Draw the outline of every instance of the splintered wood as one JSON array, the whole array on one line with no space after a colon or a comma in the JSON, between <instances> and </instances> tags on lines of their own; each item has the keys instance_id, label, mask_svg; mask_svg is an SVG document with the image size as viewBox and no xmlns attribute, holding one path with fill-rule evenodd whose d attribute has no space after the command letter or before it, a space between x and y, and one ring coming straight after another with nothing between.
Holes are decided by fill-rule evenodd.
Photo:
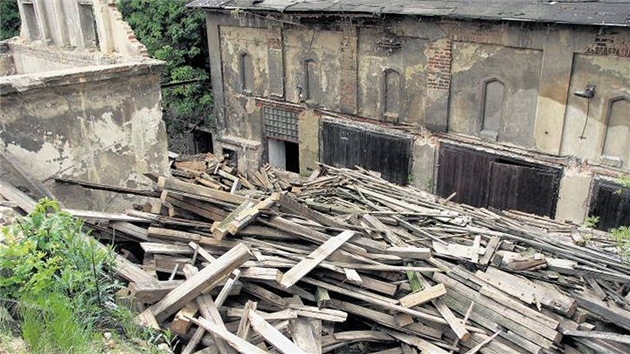
<instances>
[{"instance_id":1,"label":"splintered wood","mask_svg":"<svg viewBox=\"0 0 630 354\"><path fill-rule=\"evenodd\" d=\"M414 188L391 184L369 171L343 169L320 165L307 180L265 166L246 178L216 156L208 154L176 158L171 177L156 177L157 188L141 194L159 196L151 205L119 215L75 210L74 214L101 220L92 235L135 243L137 252L117 256L116 269L128 283L128 292L141 311L136 320L146 326L172 330L179 335L182 353L460 353L527 353L630 352L630 265L613 252L615 242L592 230L523 213L480 209L450 202ZM0 186L0 194L27 212L35 203L18 190L3 182ZM99 184L93 188L131 192Z\"/></svg>"}]
</instances>

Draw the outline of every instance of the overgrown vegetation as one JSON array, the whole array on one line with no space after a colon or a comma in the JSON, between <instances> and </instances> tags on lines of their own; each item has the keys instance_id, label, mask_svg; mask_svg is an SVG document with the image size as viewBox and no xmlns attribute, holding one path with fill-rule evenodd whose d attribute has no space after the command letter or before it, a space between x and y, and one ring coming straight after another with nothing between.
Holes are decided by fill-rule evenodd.
<instances>
[{"instance_id":1,"label":"overgrown vegetation","mask_svg":"<svg viewBox=\"0 0 630 354\"><path fill-rule=\"evenodd\" d=\"M17 0L0 0L0 40L3 40L19 35L20 23L20 19L18 7Z\"/></svg>"},{"instance_id":2,"label":"overgrown vegetation","mask_svg":"<svg viewBox=\"0 0 630 354\"><path fill-rule=\"evenodd\" d=\"M107 330L145 340L153 334L141 331L132 323L133 313L128 309L116 303L115 292L122 287L113 277L110 271L114 257L113 250L98 247L97 241L83 234L81 221L60 210L56 202L44 198L29 215L2 229L3 240L0 244L0 298L4 305L4 316L0 316L0 329L4 334L14 325L32 353L85 353L102 352L103 346L101 331ZM19 319L16 325L8 320L15 317Z\"/></svg>"},{"instance_id":3,"label":"overgrown vegetation","mask_svg":"<svg viewBox=\"0 0 630 354\"><path fill-rule=\"evenodd\" d=\"M177 152L183 152L183 141L195 125L211 126L213 122L212 112L213 102L209 74L209 61L204 16L202 11L196 11L185 8L186 0L121 0L118 5L124 19L133 29L137 37L146 47L151 56L166 62L163 78L163 84L175 84L171 86L166 86L162 89L164 116L170 140L170 149Z\"/></svg>"}]
</instances>

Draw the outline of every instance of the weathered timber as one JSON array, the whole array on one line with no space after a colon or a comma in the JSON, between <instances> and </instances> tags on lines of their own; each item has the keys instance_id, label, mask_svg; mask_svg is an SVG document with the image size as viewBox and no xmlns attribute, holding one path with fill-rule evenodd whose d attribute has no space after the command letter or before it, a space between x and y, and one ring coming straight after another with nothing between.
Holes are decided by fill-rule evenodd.
<instances>
[{"instance_id":1,"label":"weathered timber","mask_svg":"<svg viewBox=\"0 0 630 354\"><path fill-rule=\"evenodd\" d=\"M239 244L212 263L170 292L159 302L151 306L148 310L160 321L171 315L187 303L199 295L210 286L217 283L242 264L251 256L251 252L245 245Z\"/></svg>"},{"instance_id":2,"label":"weathered timber","mask_svg":"<svg viewBox=\"0 0 630 354\"><path fill-rule=\"evenodd\" d=\"M352 231L347 230L323 243L323 244L296 265L284 274L280 283L283 287L289 287L297 282L331 254L356 234Z\"/></svg>"}]
</instances>

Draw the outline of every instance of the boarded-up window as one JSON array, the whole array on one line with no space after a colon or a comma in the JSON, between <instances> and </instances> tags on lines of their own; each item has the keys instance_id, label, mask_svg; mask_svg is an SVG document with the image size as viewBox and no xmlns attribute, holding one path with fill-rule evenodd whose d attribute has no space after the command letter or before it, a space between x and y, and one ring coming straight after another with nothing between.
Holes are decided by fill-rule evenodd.
<instances>
[{"instance_id":1,"label":"boarded-up window","mask_svg":"<svg viewBox=\"0 0 630 354\"><path fill-rule=\"evenodd\" d=\"M400 76L398 72L394 70L389 69L384 72L384 95L383 99L384 103L384 114L395 115L399 114L400 94L401 89L400 80Z\"/></svg>"},{"instance_id":2,"label":"boarded-up window","mask_svg":"<svg viewBox=\"0 0 630 354\"><path fill-rule=\"evenodd\" d=\"M555 213L561 170L557 168L533 164L467 148L441 143L439 159L437 192L440 196L447 197L456 192L454 201L478 207L493 207L499 209L513 209L544 216L554 217Z\"/></svg>"},{"instance_id":3,"label":"boarded-up window","mask_svg":"<svg viewBox=\"0 0 630 354\"><path fill-rule=\"evenodd\" d=\"M324 122L322 129L322 159L324 163L336 166L352 168L359 166L369 170L380 172L383 178L392 182L404 185L408 182L410 170L412 139L408 137L392 135L356 127L348 126L331 122Z\"/></svg>"},{"instance_id":4,"label":"boarded-up window","mask_svg":"<svg viewBox=\"0 0 630 354\"><path fill-rule=\"evenodd\" d=\"M239 66L241 86L241 91L245 93L252 93L254 84L253 81L254 73L253 66L253 62L251 56L247 53L242 53L239 57Z\"/></svg>"},{"instance_id":5,"label":"boarded-up window","mask_svg":"<svg viewBox=\"0 0 630 354\"><path fill-rule=\"evenodd\" d=\"M607 127L602 154L603 161L610 165L617 167L627 166L630 162L630 101L625 98L617 98L610 101L607 117Z\"/></svg>"},{"instance_id":6,"label":"boarded-up window","mask_svg":"<svg viewBox=\"0 0 630 354\"><path fill-rule=\"evenodd\" d=\"M590 216L597 216L599 219L596 228L607 231L611 228L622 226L630 226L630 188L623 188L619 185L608 181L596 180L593 187L592 197L590 205Z\"/></svg>"},{"instance_id":7,"label":"boarded-up window","mask_svg":"<svg viewBox=\"0 0 630 354\"><path fill-rule=\"evenodd\" d=\"M318 71L317 66L317 62L311 59L308 59L304 61L304 97L307 100L317 101L319 99L319 95L320 87Z\"/></svg>"},{"instance_id":8,"label":"boarded-up window","mask_svg":"<svg viewBox=\"0 0 630 354\"><path fill-rule=\"evenodd\" d=\"M482 91L481 112L481 136L489 140L496 141L498 140L502 125L504 100L505 96L505 85L499 79L491 79L483 83Z\"/></svg>"}]
</instances>

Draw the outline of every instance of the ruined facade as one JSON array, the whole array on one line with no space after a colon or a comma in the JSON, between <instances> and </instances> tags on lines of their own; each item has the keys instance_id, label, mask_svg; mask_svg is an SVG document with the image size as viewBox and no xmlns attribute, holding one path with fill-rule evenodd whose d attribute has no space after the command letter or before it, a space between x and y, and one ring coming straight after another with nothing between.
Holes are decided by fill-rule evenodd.
<instances>
[{"instance_id":1,"label":"ruined facade","mask_svg":"<svg viewBox=\"0 0 630 354\"><path fill-rule=\"evenodd\" d=\"M165 131L160 104L160 83L163 63L148 57L145 47L136 40L132 30L122 19L113 0L18 0L22 24L20 36L0 44L0 138L0 147L5 155L4 172L13 164L39 182L45 181L53 193L69 207L97 209L118 209L124 201L122 197L103 192L86 190L52 182L55 177L75 179L117 186L140 188L151 183L144 173L169 174Z\"/></svg>"},{"instance_id":2,"label":"ruined facade","mask_svg":"<svg viewBox=\"0 0 630 354\"><path fill-rule=\"evenodd\" d=\"M630 6L613 0L595 2L515 0L505 1L401 1L390 4L368 0L334 2L264 1L244 4L237 1L196 0L188 6L205 8L218 128L214 149L231 155L241 170L255 169L264 162L307 175L319 162L350 167L357 165L382 173L389 180L428 188L445 197L457 192L453 200L484 207L511 208L580 223L590 212L601 216L604 228L630 222L629 196L609 191L618 189L613 181L630 169Z\"/></svg>"}]
</instances>

